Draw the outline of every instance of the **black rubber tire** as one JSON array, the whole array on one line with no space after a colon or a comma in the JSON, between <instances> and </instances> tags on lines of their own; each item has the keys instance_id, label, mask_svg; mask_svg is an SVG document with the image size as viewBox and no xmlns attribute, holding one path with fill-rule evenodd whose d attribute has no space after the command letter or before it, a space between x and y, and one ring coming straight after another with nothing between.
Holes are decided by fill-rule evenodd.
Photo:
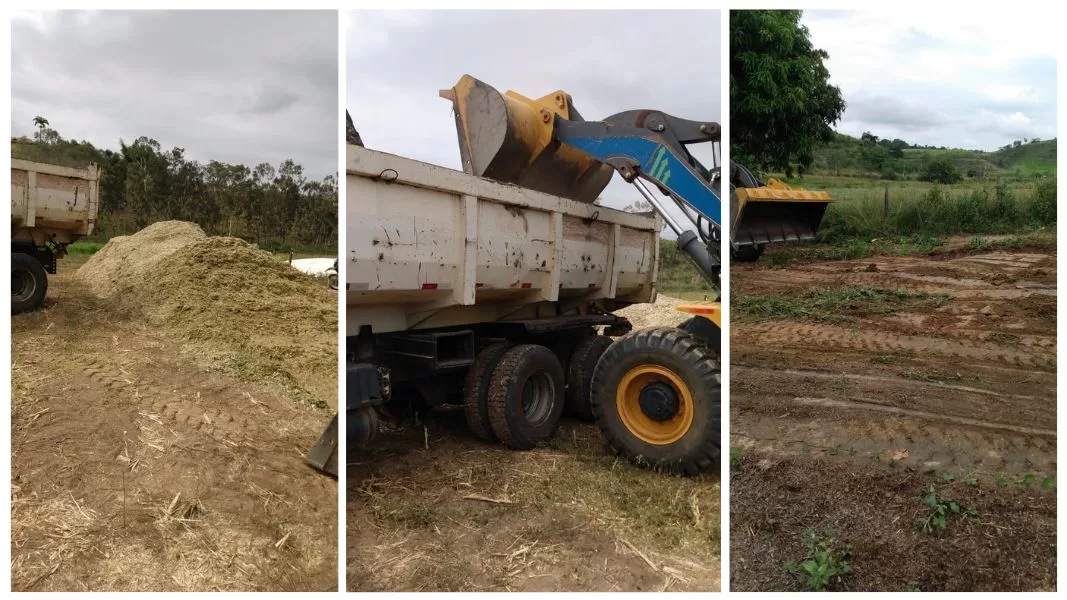
<instances>
[{"instance_id":1,"label":"black rubber tire","mask_svg":"<svg viewBox=\"0 0 1067 600\"><path fill-rule=\"evenodd\" d=\"M34 257L24 253L12 253L12 279L20 278L24 286L22 293L16 294L13 288L12 297L12 315L37 310L43 303L47 291L48 283L47 274L43 265Z\"/></svg>"},{"instance_id":2,"label":"black rubber tire","mask_svg":"<svg viewBox=\"0 0 1067 600\"><path fill-rule=\"evenodd\" d=\"M702 341L714 354L716 360L721 362L721 328L709 319L697 316L686 320L677 327L695 336Z\"/></svg>"},{"instance_id":3,"label":"black rubber tire","mask_svg":"<svg viewBox=\"0 0 1067 600\"><path fill-rule=\"evenodd\" d=\"M734 262L756 262L762 256L764 249L764 245L748 245L740 247L731 251L731 257Z\"/></svg>"},{"instance_id":4,"label":"black rubber tire","mask_svg":"<svg viewBox=\"0 0 1067 600\"><path fill-rule=\"evenodd\" d=\"M499 441L492 428L489 417L488 406L488 395L493 372L503 355L514 346L507 342L498 342L489 345L481 350L476 357L474 362L468 370L465 381L463 397L464 413L469 430L478 438L488 442L495 442Z\"/></svg>"},{"instance_id":5,"label":"black rubber tire","mask_svg":"<svg viewBox=\"0 0 1067 600\"><path fill-rule=\"evenodd\" d=\"M493 371L488 400L489 416L493 431L506 446L520 450L532 449L541 441L551 436L558 425L564 406L564 375L562 366L554 353L544 346L525 344L516 346L507 351ZM540 381L546 385L544 416L532 422L524 410L524 395L527 383L535 375L541 376Z\"/></svg>"},{"instance_id":6,"label":"black rubber tire","mask_svg":"<svg viewBox=\"0 0 1067 600\"><path fill-rule=\"evenodd\" d=\"M591 402L598 424L609 445L617 454L643 466L693 476L705 471L718 471L721 445L720 414L721 390L720 367L713 351L699 338L678 328L660 327L635 331L617 340L600 359L593 377ZM632 433L623 422L617 406L616 392L624 375L641 364L654 364L666 367L675 373L688 388L693 400L694 419L690 428L678 441L665 445L647 443Z\"/></svg>"},{"instance_id":7,"label":"black rubber tire","mask_svg":"<svg viewBox=\"0 0 1067 600\"><path fill-rule=\"evenodd\" d=\"M584 340L577 345L568 362L566 389L567 406L571 414L584 421L591 422L595 420L590 401L592 379L597 363L602 355L614 341L610 338L602 335L597 335Z\"/></svg>"}]
</instances>

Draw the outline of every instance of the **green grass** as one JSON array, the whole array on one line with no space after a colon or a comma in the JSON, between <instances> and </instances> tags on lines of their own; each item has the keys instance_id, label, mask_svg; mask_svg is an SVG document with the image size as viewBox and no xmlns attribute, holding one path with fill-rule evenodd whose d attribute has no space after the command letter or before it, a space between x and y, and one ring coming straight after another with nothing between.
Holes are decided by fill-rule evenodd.
<instances>
[{"instance_id":1,"label":"green grass","mask_svg":"<svg viewBox=\"0 0 1067 600\"><path fill-rule=\"evenodd\" d=\"M731 315L744 320L755 321L778 319L798 319L807 318L816 320L836 322L846 321L857 315L868 314L884 315L908 309L923 308L936 308L953 299L951 295L876 288L847 286L839 288L814 288L796 296L774 295L752 295L736 290L730 296Z\"/></svg>"},{"instance_id":2,"label":"green grass","mask_svg":"<svg viewBox=\"0 0 1067 600\"><path fill-rule=\"evenodd\" d=\"M868 198L844 199L840 193L828 190L834 200L828 208L819 231L819 241L839 244L850 240L906 236L920 236L933 237L956 234L1006 234L1056 226L1056 183L1053 178L1022 188L1001 185L993 187L906 186L891 195L889 212L885 212L883 199L876 194Z\"/></svg>"},{"instance_id":3,"label":"green grass","mask_svg":"<svg viewBox=\"0 0 1067 600\"><path fill-rule=\"evenodd\" d=\"M105 244L104 242L88 241L84 240L80 240L67 247L67 253L74 255L92 255L99 251Z\"/></svg>"}]
</instances>

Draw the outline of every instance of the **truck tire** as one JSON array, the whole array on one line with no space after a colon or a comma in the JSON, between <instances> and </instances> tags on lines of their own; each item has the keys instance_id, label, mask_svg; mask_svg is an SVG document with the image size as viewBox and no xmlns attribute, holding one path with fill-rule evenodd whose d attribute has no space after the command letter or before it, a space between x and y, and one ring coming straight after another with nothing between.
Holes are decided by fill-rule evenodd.
<instances>
[{"instance_id":1,"label":"truck tire","mask_svg":"<svg viewBox=\"0 0 1067 600\"><path fill-rule=\"evenodd\" d=\"M465 418L471 432L478 438L488 442L494 442L499 441L493 430L489 417L488 396L494 370L502 357L512 346L509 342L492 343L479 352L467 373L464 386L463 401Z\"/></svg>"},{"instance_id":2,"label":"truck tire","mask_svg":"<svg viewBox=\"0 0 1067 600\"><path fill-rule=\"evenodd\" d=\"M532 449L538 442L549 437L557 426L564 407L564 379L563 368L555 354L546 347L530 344L514 346L505 353L493 371L488 399L489 416L493 431L504 444L513 449L525 450Z\"/></svg>"},{"instance_id":3,"label":"truck tire","mask_svg":"<svg viewBox=\"0 0 1067 600\"><path fill-rule=\"evenodd\" d=\"M592 409L609 446L618 454L640 465L693 476L708 470L717 470L720 453L720 409L721 385L719 365L714 353L702 340L679 328L661 327L635 331L617 340L604 354L597 365L592 382Z\"/></svg>"},{"instance_id":4,"label":"truck tire","mask_svg":"<svg viewBox=\"0 0 1067 600\"><path fill-rule=\"evenodd\" d=\"M569 360L568 365L566 388L567 405L571 413L579 419L590 422L595 420L590 401L591 383L596 366L601 356L614 341L610 338L599 334L586 339L577 345Z\"/></svg>"},{"instance_id":5,"label":"truck tire","mask_svg":"<svg viewBox=\"0 0 1067 600\"><path fill-rule=\"evenodd\" d=\"M762 256L764 249L764 245L750 245L742 246L731 251L731 257L734 262L755 262Z\"/></svg>"},{"instance_id":6,"label":"truck tire","mask_svg":"<svg viewBox=\"0 0 1067 600\"><path fill-rule=\"evenodd\" d=\"M42 264L34 257L24 253L12 253L12 315L37 310L42 304L46 294L48 285L47 274Z\"/></svg>"}]
</instances>

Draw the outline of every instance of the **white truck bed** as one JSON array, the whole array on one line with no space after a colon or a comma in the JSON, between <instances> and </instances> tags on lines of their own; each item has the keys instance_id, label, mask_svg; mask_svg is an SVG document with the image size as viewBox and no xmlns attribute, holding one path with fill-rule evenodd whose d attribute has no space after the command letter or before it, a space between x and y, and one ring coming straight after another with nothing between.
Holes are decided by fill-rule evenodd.
<instances>
[{"instance_id":1,"label":"white truck bed","mask_svg":"<svg viewBox=\"0 0 1067 600\"><path fill-rule=\"evenodd\" d=\"M99 202L99 168L93 165L83 169L78 169L17 159L11 159L11 214L13 233L16 238L32 239L40 245L47 241L67 244L92 233L95 227Z\"/></svg>"},{"instance_id":2,"label":"white truck bed","mask_svg":"<svg viewBox=\"0 0 1067 600\"><path fill-rule=\"evenodd\" d=\"M343 271L347 311L347 335L354 335L366 324L376 333L578 314L595 305L607 311L631 303L654 301L662 220L658 215L633 214L497 183L457 171L351 145L347 146L346 168L347 240Z\"/></svg>"}]
</instances>

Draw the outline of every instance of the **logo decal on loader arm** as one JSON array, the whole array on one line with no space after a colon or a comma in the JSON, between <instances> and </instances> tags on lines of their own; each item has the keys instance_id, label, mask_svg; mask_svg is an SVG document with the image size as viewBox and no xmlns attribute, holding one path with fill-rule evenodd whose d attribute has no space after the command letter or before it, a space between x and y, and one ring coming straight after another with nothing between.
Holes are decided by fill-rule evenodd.
<instances>
[{"instance_id":1,"label":"logo decal on loader arm","mask_svg":"<svg viewBox=\"0 0 1067 600\"><path fill-rule=\"evenodd\" d=\"M665 146L660 145L654 155L651 168L648 171L649 176L663 184L666 185L670 177L671 173L669 169L667 153Z\"/></svg>"}]
</instances>

